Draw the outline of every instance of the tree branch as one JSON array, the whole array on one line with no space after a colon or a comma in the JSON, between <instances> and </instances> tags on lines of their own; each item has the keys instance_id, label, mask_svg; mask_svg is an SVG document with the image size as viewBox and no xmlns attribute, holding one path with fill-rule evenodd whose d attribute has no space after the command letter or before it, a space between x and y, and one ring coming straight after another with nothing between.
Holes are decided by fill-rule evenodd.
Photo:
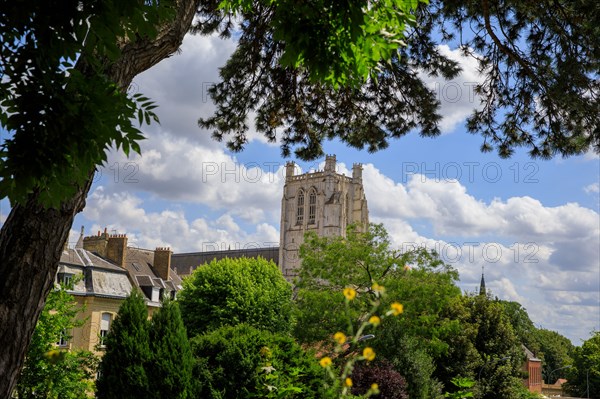
<instances>
[{"instance_id":1,"label":"tree branch","mask_svg":"<svg viewBox=\"0 0 600 399\"><path fill-rule=\"evenodd\" d=\"M111 79L121 87L125 91L135 76L155 65L162 60L171 56L180 46L186 33L190 30L193 19L197 11L201 0L176 0L174 3L176 10L176 16L166 24L158 29L158 33L156 37L152 39L142 39L126 43L121 48L122 53L118 60L108 68L108 73Z\"/></svg>"},{"instance_id":2,"label":"tree branch","mask_svg":"<svg viewBox=\"0 0 600 399\"><path fill-rule=\"evenodd\" d=\"M490 8L488 0L482 0L482 11L486 30L498 48L511 59L520 65L527 73L530 77L535 78L535 75L531 69L528 63L524 61L521 57L509 48L502 43L500 39L496 35L490 21Z\"/></svg>"}]
</instances>

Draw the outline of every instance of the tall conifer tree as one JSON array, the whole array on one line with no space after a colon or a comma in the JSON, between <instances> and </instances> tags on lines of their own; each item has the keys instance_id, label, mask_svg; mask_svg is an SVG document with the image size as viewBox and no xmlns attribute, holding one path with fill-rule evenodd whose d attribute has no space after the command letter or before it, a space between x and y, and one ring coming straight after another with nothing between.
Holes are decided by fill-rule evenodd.
<instances>
[{"instance_id":1,"label":"tall conifer tree","mask_svg":"<svg viewBox=\"0 0 600 399\"><path fill-rule=\"evenodd\" d=\"M97 382L97 399L119 399L124 398L133 399L140 398L147 399L149 395L149 383L145 368L151 358L151 354L149 346L149 325L147 308L142 294L135 289L123 303L106 339L106 345L107 349L100 365L100 375Z\"/></svg>"},{"instance_id":2,"label":"tall conifer tree","mask_svg":"<svg viewBox=\"0 0 600 399\"><path fill-rule=\"evenodd\" d=\"M191 388L193 360L191 349L181 315L178 304L167 299L163 301L161 309L153 315L150 326L150 350L152 354L152 360L147 366L146 370L150 385L151 397L158 399L164 398L177 399L183 399L192 397Z\"/></svg>"}]
</instances>

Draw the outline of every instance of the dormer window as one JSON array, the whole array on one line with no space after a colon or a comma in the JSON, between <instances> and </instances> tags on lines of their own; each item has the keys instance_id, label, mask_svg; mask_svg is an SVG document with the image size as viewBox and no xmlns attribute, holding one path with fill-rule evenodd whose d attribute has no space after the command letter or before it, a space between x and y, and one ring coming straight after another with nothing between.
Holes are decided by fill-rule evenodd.
<instances>
[{"instance_id":1,"label":"dormer window","mask_svg":"<svg viewBox=\"0 0 600 399\"><path fill-rule=\"evenodd\" d=\"M63 287L70 287L72 284L72 282L74 274L70 273L57 273L56 282L58 284Z\"/></svg>"},{"instance_id":2,"label":"dormer window","mask_svg":"<svg viewBox=\"0 0 600 399\"><path fill-rule=\"evenodd\" d=\"M298 225L302 225L304 221L304 192L301 188L298 193L297 204L297 220L296 224Z\"/></svg>"}]
</instances>

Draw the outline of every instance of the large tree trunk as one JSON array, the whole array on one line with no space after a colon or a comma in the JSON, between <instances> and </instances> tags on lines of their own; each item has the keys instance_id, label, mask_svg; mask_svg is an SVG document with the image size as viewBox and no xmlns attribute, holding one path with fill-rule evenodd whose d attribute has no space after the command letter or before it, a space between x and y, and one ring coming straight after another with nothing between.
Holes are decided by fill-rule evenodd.
<instances>
[{"instance_id":1,"label":"large tree trunk","mask_svg":"<svg viewBox=\"0 0 600 399\"><path fill-rule=\"evenodd\" d=\"M77 194L62 203L60 209L45 208L37 203L35 195L31 197L27 203L14 205L0 232L0 349L0 398L10 398L15 386L37 321L48 293L52 286L63 246L66 241L75 215L83 209L86 197L91 185L91 176L86 185L78 189ZM113 81L125 91L135 76L172 54L179 48L185 34L189 30L200 0L179 0L174 2L177 9L177 17L159 30L159 35L153 40L141 40L123 45L121 57L113 64L107 66L107 72Z\"/></svg>"},{"instance_id":2,"label":"large tree trunk","mask_svg":"<svg viewBox=\"0 0 600 399\"><path fill-rule=\"evenodd\" d=\"M16 381L38 318L53 282L62 248L67 238L75 214L82 210L85 203L85 197L89 189L89 184L79 189L75 197L63 203L60 210L54 209L45 209L32 197L26 204L14 206L11 211L0 232L0 318L0 344L4 348L0 354L0 397L8 399Z\"/></svg>"}]
</instances>

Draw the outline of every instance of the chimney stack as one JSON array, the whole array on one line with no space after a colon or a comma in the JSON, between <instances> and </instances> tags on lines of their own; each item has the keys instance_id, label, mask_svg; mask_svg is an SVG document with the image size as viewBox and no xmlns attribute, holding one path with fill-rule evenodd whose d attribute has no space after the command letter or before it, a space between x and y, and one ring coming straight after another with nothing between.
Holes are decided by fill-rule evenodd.
<instances>
[{"instance_id":1,"label":"chimney stack","mask_svg":"<svg viewBox=\"0 0 600 399\"><path fill-rule=\"evenodd\" d=\"M128 238L127 238L126 234L115 234L108 236L108 241L106 249L106 258L113 262L119 266L124 267L125 265Z\"/></svg>"},{"instance_id":2,"label":"chimney stack","mask_svg":"<svg viewBox=\"0 0 600 399\"><path fill-rule=\"evenodd\" d=\"M157 247L154 252L154 260L153 264L155 272L157 273L159 277L166 281L170 280L171 264L171 258L172 252L169 247Z\"/></svg>"},{"instance_id":3,"label":"chimney stack","mask_svg":"<svg viewBox=\"0 0 600 399\"><path fill-rule=\"evenodd\" d=\"M83 238L83 248L88 251L92 252L104 258L108 257L107 256L107 247L109 238L108 235L106 228L105 231L102 235L99 230L97 236L91 236Z\"/></svg>"}]
</instances>

